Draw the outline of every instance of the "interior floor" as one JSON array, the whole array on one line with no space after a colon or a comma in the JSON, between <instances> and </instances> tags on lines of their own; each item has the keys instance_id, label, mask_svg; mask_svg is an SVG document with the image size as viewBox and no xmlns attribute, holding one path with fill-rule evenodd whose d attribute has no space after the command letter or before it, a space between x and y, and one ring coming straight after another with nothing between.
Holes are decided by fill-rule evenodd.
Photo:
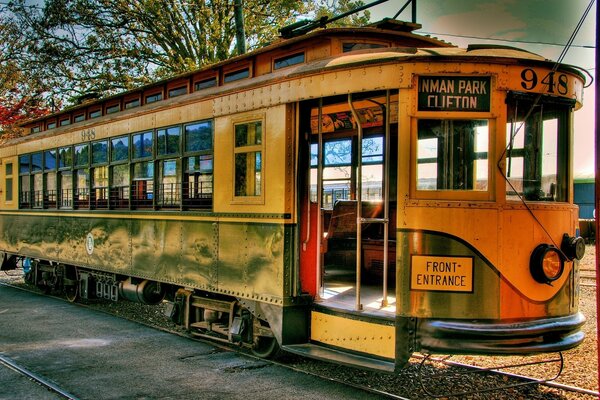
<instances>
[{"instance_id":1,"label":"interior floor","mask_svg":"<svg viewBox=\"0 0 600 400\"><path fill-rule=\"evenodd\" d=\"M323 282L323 291L320 304L326 306L349 311L360 311L356 309L356 272L346 267L332 266L326 267ZM388 279L387 296L387 304L383 305L383 280L381 276L370 276L365 274L360 285L360 302L364 313L389 317L395 315L396 309L395 284L393 279Z\"/></svg>"}]
</instances>

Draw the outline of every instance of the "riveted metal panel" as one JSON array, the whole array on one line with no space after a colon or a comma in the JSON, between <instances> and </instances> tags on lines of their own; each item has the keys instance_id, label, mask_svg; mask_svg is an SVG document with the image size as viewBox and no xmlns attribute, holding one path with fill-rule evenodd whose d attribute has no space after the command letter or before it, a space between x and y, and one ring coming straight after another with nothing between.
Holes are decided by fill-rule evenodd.
<instances>
[{"instance_id":1,"label":"riveted metal panel","mask_svg":"<svg viewBox=\"0 0 600 400\"><path fill-rule=\"evenodd\" d=\"M193 222L185 221L181 223L181 235L180 239L182 244L180 264L182 281L186 286L197 287L205 290L209 290L214 288L217 277L218 237L216 227L217 223L205 222Z\"/></svg>"}]
</instances>

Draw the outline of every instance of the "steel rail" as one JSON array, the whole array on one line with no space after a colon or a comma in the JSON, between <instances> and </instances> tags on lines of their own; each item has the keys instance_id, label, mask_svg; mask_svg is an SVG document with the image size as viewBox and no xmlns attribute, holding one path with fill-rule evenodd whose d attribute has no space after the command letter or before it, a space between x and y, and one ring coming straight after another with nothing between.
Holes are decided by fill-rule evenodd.
<instances>
[{"instance_id":1,"label":"steel rail","mask_svg":"<svg viewBox=\"0 0 600 400\"><path fill-rule=\"evenodd\" d=\"M38 375L19 365L9 358L0 354L0 364L1 364L30 379L47 389L53 392L66 399L73 400L78 400L77 397L62 389L54 383Z\"/></svg>"}]
</instances>

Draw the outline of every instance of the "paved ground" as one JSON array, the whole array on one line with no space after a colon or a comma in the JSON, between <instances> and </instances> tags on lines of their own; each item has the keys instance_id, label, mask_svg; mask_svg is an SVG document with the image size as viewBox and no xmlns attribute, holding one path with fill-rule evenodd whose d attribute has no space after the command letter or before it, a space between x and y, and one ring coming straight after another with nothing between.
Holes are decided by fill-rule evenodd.
<instances>
[{"instance_id":1,"label":"paved ground","mask_svg":"<svg viewBox=\"0 0 600 400\"><path fill-rule=\"evenodd\" d=\"M373 395L335 383L295 372L238 354L157 330L56 299L48 298L0 285L0 355L54 383L62 389L80 399L296 399L375 399ZM58 397L0 363L0 399L53 399Z\"/></svg>"}]
</instances>

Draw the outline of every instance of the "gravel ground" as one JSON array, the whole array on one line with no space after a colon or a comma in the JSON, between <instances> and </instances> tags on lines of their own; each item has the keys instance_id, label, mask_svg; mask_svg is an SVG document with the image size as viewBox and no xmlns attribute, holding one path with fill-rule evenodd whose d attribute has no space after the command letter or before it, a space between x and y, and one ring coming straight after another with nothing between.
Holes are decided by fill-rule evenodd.
<instances>
[{"instance_id":1,"label":"gravel ground","mask_svg":"<svg viewBox=\"0 0 600 400\"><path fill-rule=\"evenodd\" d=\"M280 362L304 370L351 383L368 386L375 389L414 399L430 398L419 383L420 376L430 392L441 395L451 392L476 391L483 388L518 383L516 380L483 374L464 374L464 369L451 367L437 363L427 363L419 374L419 354L411 359L409 365L397 375L380 374L312 360L284 353L279 359ZM588 319L584 329L586 337L582 345L564 353L564 367L561 375L555 382L598 392L596 304L594 287L582 287L580 295L580 309ZM166 329L178 330L163 314L164 306L148 306L124 301L117 303L99 300L87 301L89 306L117 315ZM597 397L548 387L530 385L530 386L452 397L464 399L593 399ZM531 361L533 357L479 357L463 356L450 358L450 360L479 366L502 365ZM558 370L556 363L537 365L505 370L506 372L544 378L552 377ZM18 285L23 283L20 271L0 272L0 281L6 281ZM589 267L595 266L595 247L588 245L583 264ZM541 359L556 358L551 354L534 358Z\"/></svg>"}]
</instances>

